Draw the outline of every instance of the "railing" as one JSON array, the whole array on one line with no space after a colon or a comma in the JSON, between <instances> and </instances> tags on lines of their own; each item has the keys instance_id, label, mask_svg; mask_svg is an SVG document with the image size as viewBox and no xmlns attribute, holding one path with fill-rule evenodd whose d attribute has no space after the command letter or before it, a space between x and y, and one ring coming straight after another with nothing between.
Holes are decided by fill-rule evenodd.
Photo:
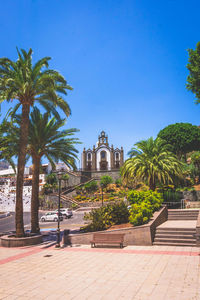
<instances>
[{"instance_id":1,"label":"railing","mask_svg":"<svg viewBox=\"0 0 200 300\"><path fill-rule=\"evenodd\" d=\"M181 201L177 201L173 202L175 201L171 201L169 202L163 202L163 205L165 205L169 208L182 208L182 202Z\"/></svg>"}]
</instances>

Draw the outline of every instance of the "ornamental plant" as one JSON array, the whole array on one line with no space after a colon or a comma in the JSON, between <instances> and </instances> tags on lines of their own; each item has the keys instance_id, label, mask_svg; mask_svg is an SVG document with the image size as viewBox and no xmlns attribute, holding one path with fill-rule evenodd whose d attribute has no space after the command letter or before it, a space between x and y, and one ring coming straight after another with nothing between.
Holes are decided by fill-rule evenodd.
<instances>
[{"instance_id":1,"label":"ornamental plant","mask_svg":"<svg viewBox=\"0 0 200 300\"><path fill-rule=\"evenodd\" d=\"M129 219L130 223L134 225L135 226L144 224L148 222L152 216L154 211L158 210L163 202L163 198L162 194L155 191L150 190L144 191L137 191L133 190L128 193L128 197L127 198L130 204L131 204L130 215Z\"/></svg>"},{"instance_id":2,"label":"ornamental plant","mask_svg":"<svg viewBox=\"0 0 200 300\"><path fill-rule=\"evenodd\" d=\"M84 219L87 220L91 221L91 223L82 229L82 231L87 232L104 230L108 228L113 225L118 224L127 223L128 221L129 216L129 212L126 205L125 206L124 202L119 202L121 203L112 204L106 205L108 206L103 206L97 209L94 209L89 213L85 215Z\"/></svg>"},{"instance_id":3,"label":"ornamental plant","mask_svg":"<svg viewBox=\"0 0 200 300\"><path fill-rule=\"evenodd\" d=\"M148 222L152 216L153 214L153 207L149 204L151 203L145 202L143 202L139 204L133 204L131 207L130 211L130 215L129 219L130 223L134 225L135 226L144 224Z\"/></svg>"}]
</instances>

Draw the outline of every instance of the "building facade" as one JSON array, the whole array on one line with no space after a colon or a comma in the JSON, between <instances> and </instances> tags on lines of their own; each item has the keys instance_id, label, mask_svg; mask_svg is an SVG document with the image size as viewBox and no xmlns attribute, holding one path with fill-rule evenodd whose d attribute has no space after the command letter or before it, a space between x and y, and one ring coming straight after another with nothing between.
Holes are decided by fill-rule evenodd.
<instances>
[{"instance_id":1,"label":"building facade","mask_svg":"<svg viewBox=\"0 0 200 300\"><path fill-rule=\"evenodd\" d=\"M108 136L106 135L104 131L102 131L98 137L98 141L96 147L94 145L92 149L87 149L86 151L85 147L82 154L82 170L85 171L108 171L117 170L123 165L124 161L124 154L123 147L119 148L114 148L113 145L109 146L108 140Z\"/></svg>"}]
</instances>

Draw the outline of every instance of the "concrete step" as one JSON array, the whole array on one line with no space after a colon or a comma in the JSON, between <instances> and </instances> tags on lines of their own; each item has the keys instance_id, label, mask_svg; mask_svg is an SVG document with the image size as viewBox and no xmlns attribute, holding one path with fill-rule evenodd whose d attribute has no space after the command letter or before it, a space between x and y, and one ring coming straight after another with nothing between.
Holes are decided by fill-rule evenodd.
<instances>
[{"instance_id":1,"label":"concrete step","mask_svg":"<svg viewBox=\"0 0 200 300\"><path fill-rule=\"evenodd\" d=\"M187 243L183 242L185 243L168 242L153 242L153 245L168 246L180 246L195 247L196 245L196 243L191 243L193 244Z\"/></svg>"},{"instance_id":2,"label":"concrete step","mask_svg":"<svg viewBox=\"0 0 200 300\"><path fill-rule=\"evenodd\" d=\"M156 232L162 232L171 231L175 232L173 231L178 232L189 232L194 233L196 232L196 228L180 228L176 227L178 228L163 227L157 227L156 230Z\"/></svg>"},{"instance_id":3,"label":"concrete step","mask_svg":"<svg viewBox=\"0 0 200 300\"><path fill-rule=\"evenodd\" d=\"M198 215L199 214L191 213L186 213L188 214L184 213L185 214L181 213L183 214L179 213L168 213L168 216L193 216L197 217Z\"/></svg>"},{"instance_id":4,"label":"concrete step","mask_svg":"<svg viewBox=\"0 0 200 300\"><path fill-rule=\"evenodd\" d=\"M155 238L166 238L181 239L194 239L196 240L194 236L190 234L185 234L187 235L183 234L176 234L178 233L172 234L167 234L169 233L164 234L156 233Z\"/></svg>"},{"instance_id":5,"label":"concrete step","mask_svg":"<svg viewBox=\"0 0 200 300\"><path fill-rule=\"evenodd\" d=\"M195 213L168 213L168 216L198 216L198 212L197 214Z\"/></svg>"},{"instance_id":6,"label":"concrete step","mask_svg":"<svg viewBox=\"0 0 200 300\"><path fill-rule=\"evenodd\" d=\"M180 213L189 212L199 212L199 209L168 209L168 212L172 213L171 212L173 213L174 212L182 212Z\"/></svg>"},{"instance_id":7,"label":"concrete step","mask_svg":"<svg viewBox=\"0 0 200 300\"><path fill-rule=\"evenodd\" d=\"M183 243L188 243L186 244L196 243L196 239L181 239L177 238L179 239L171 238L156 238L155 237L154 242L159 242L174 243L178 243L176 244Z\"/></svg>"},{"instance_id":8,"label":"concrete step","mask_svg":"<svg viewBox=\"0 0 200 300\"><path fill-rule=\"evenodd\" d=\"M190 236L194 237L192 236L196 233L195 231L193 232L175 231L164 231L166 232L162 231L156 231L156 236L159 235L168 236L166 235L171 236L176 236L174 235L181 236Z\"/></svg>"},{"instance_id":9,"label":"concrete step","mask_svg":"<svg viewBox=\"0 0 200 300\"><path fill-rule=\"evenodd\" d=\"M197 220L198 216L190 215L181 216L179 215L175 216L177 215L168 215L168 220L172 219L177 220L175 219L180 220Z\"/></svg>"}]
</instances>

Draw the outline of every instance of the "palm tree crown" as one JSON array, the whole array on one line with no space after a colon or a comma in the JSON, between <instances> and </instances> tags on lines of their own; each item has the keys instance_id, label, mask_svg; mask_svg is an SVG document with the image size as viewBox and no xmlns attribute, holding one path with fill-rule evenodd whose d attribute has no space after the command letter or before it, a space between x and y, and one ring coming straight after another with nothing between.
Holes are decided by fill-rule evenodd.
<instances>
[{"instance_id":1,"label":"palm tree crown","mask_svg":"<svg viewBox=\"0 0 200 300\"><path fill-rule=\"evenodd\" d=\"M54 70L48 69L50 57L45 57L41 59L34 64L32 62L32 48L27 52L21 48L21 53L17 48L18 58L16 62L6 58L0 58L0 103L5 100L10 101L15 99L19 101L19 105L27 104L33 106L35 101L42 105L45 109L54 113L58 116L55 106L61 108L68 117L70 113L70 109L68 104L61 96L61 94L67 95L66 89L72 90L72 88L60 73Z\"/></svg>"},{"instance_id":2,"label":"palm tree crown","mask_svg":"<svg viewBox=\"0 0 200 300\"><path fill-rule=\"evenodd\" d=\"M131 149L129 153L130 157L124 164L122 168L122 174L123 178L130 179L137 179L148 183L150 189L155 190L157 184L166 184L173 183L173 180L177 177L182 177L182 164L172 152L170 152L170 146L165 143L164 141L158 138L154 141L152 137L147 140L141 141L135 144L136 147Z\"/></svg>"}]
</instances>

